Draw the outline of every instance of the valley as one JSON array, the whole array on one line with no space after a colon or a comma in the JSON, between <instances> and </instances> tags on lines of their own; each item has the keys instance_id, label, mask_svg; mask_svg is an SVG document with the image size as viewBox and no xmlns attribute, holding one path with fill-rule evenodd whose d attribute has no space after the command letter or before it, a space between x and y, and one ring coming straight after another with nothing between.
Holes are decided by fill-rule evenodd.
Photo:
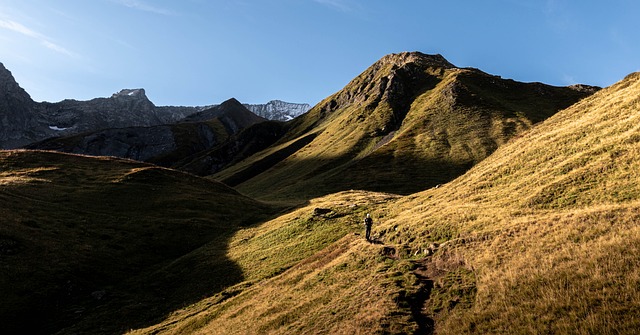
<instances>
[{"instance_id":1,"label":"valley","mask_svg":"<svg viewBox=\"0 0 640 335\"><path fill-rule=\"evenodd\" d=\"M79 132L47 139L36 133L6 135L6 144L21 144L0 152L0 291L5 298L0 307L0 333L63 334L384 334L555 333L630 334L640 328L640 258L640 74L634 73L606 89L585 85L562 87L505 79L474 68L458 68L440 55L406 52L382 57L339 91L287 122L263 119L234 99L168 123L131 125ZM30 125L47 116L17 105L29 96L16 84L7 84L0 109L6 121ZM365 240L362 220L368 212L374 219L372 243ZM145 92L133 90L116 99L129 99ZM61 120L70 114L60 112L54 116ZM58 121L59 130L69 126Z\"/></svg>"}]
</instances>

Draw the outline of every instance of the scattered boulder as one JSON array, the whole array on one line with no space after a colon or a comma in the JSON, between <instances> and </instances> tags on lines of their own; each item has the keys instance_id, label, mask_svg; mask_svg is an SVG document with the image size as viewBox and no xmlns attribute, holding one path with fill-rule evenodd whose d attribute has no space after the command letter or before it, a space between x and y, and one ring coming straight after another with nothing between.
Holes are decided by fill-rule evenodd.
<instances>
[{"instance_id":1,"label":"scattered boulder","mask_svg":"<svg viewBox=\"0 0 640 335\"><path fill-rule=\"evenodd\" d=\"M322 216L330 213L334 211L333 210L326 208L316 208L315 207L313 216Z\"/></svg>"}]
</instances>

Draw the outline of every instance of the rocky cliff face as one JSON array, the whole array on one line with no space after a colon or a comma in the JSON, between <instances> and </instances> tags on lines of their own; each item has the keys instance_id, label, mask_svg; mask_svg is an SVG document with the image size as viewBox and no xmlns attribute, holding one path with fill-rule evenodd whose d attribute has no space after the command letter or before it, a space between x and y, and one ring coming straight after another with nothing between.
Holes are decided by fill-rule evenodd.
<instances>
[{"instance_id":1,"label":"rocky cliff face","mask_svg":"<svg viewBox=\"0 0 640 335\"><path fill-rule=\"evenodd\" d=\"M93 131L100 129L142 126L152 126L162 124L162 120L157 115L154 104L147 98L144 89L126 89L112 95L110 98L98 98L86 101L66 100L56 103L42 103L40 112L49 124L49 128L58 131L58 135L62 135Z\"/></svg>"},{"instance_id":2,"label":"rocky cliff face","mask_svg":"<svg viewBox=\"0 0 640 335\"><path fill-rule=\"evenodd\" d=\"M176 162L196 153L208 150L224 141L241 130L266 120L248 111L241 103L234 99L230 99L220 105L192 114L180 122L171 124L151 125L112 128L53 138L31 144L26 148L50 150L97 156L112 156L150 162L165 166L171 166ZM138 110L150 112L154 110L153 106L145 103L144 90L124 90L101 103L138 105ZM121 120L113 119L112 123L117 124ZM129 97L137 97L137 101L132 101Z\"/></svg>"},{"instance_id":3,"label":"rocky cliff face","mask_svg":"<svg viewBox=\"0 0 640 335\"><path fill-rule=\"evenodd\" d=\"M20 147L54 137L64 137L89 132L94 132L106 129L149 127L172 124L185 121L200 121L221 116L226 118L224 123L230 133L234 133L244 127L266 119L284 121L290 120L308 111L310 107L308 104L297 104L274 100L266 104L242 104L234 99L218 105L190 107L182 106L155 106L147 97L144 89L124 89L106 98L99 98L83 101L69 99L54 103L46 102L38 103L33 101L27 92L19 86L10 72L0 62L0 150Z\"/></svg>"},{"instance_id":4,"label":"rocky cliff face","mask_svg":"<svg viewBox=\"0 0 640 335\"><path fill-rule=\"evenodd\" d=\"M72 136L68 138L55 138L30 145L28 148L50 150L98 156L110 156L126 158L143 161L148 160L170 151L176 150L177 146L170 125L162 125L153 127L136 127L108 129L81 135Z\"/></svg>"},{"instance_id":5,"label":"rocky cliff face","mask_svg":"<svg viewBox=\"0 0 640 335\"><path fill-rule=\"evenodd\" d=\"M18 85L10 71L6 69L2 63L0 63L0 148L5 148L18 146L39 136L38 122L37 115L32 114L32 111L36 105L27 92Z\"/></svg>"},{"instance_id":6,"label":"rocky cliff face","mask_svg":"<svg viewBox=\"0 0 640 335\"><path fill-rule=\"evenodd\" d=\"M152 162L160 165L169 166L175 161L200 151L208 149L227 138L228 134L219 131L220 127L214 123L195 123L182 126L174 125L161 125L149 127L133 127L108 129L66 137L52 138L29 145L27 148L57 151L96 156L108 156L126 158L142 161Z\"/></svg>"},{"instance_id":7,"label":"rocky cliff face","mask_svg":"<svg viewBox=\"0 0 640 335\"><path fill-rule=\"evenodd\" d=\"M144 89L126 89L114 94L108 98L98 98L87 101L65 100L55 103L44 102L39 104L32 100L25 90L20 87L9 71L0 64L0 148L6 149L19 147L48 138L75 134L103 129L131 127L145 127L159 125L171 121L171 117L167 117L167 112L157 110L156 106L147 98Z\"/></svg>"},{"instance_id":8,"label":"rocky cliff face","mask_svg":"<svg viewBox=\"0 0 640 335\"><path fill-rule=\"evenodd\" d=\"M252 112L266 119L281 121L288 121L307 112L312 107L308 104L304 103L290 103L279 100L273 100L265 104L245 104L244 106Z\"/></svg>"},{"instance_id":9,"label":"rocky cliff face","mask_svg":"<svg viewBox=\"0 0 640 335\"><path fill-rule=\"evenodd\" d=\"M78 134L109 129L145 127L173 124L178 122L204 120L224 115L226 119L224 124L232 134L248 125L268 119L284 121L292 119L306 112L311 107L307 104L294 104L276 100L264 104L244 106L235 99L233 105L228 102L218 105L189 107L185 106L155 106L147 97L144 88L124 89L106 98L97 98L86 101L81 101L69 99L58 102L34 102L26 91L20 87L9 70L0 62L0 149L18 148L50 138L72 136ZM238 114L230 117L234 113Z\"/></svg>"}]
</instances>

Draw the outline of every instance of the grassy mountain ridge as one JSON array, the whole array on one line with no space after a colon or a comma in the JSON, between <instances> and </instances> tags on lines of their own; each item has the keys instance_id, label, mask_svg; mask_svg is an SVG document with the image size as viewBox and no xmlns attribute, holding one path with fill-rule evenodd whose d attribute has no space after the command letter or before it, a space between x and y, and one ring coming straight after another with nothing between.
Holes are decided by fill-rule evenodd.
<instances>
[{"instance_id":1,"label":"grassy mountain ridge","mask_svg":"<svg viewBox=\"0 0 640 335\"><path fill-rule=\"evenodd\" d=\"M246 194L262 198L312 197L348 189L362 189L408 194L451 180L487 156L499 146L537 122L570 105L595 91L543 85L538 83L524 84L486 74L478 70L457 68L438 55L426 55L418 53L401 53L384 57L358 76L342 90L322 101L306 114L289 123L289 130L280 141L271 147L236 165L216 174L214 178L235 186Z\"/></svg>"},{"instance_id":2,"label":"grassy mountain ridge","mask_svg":"<svg viewBox=\"0 0 640 335\"><path fill-rule=\"evenodd\" d=\"M51 333L78 322L95 313L109 314L91 325L91 333L111 333L146 323L181 305L215 292L242 279L242 273L224 255L225 240L242 225L249 225L276 212L274 207L252 200L221 184L191 175L138 162L108 158L98 158L39 151L0 151L0 208L2 224L0 228L0 266L4 269L0 278L0 290L3 294L1 329L3 333ZM217 267L200 269L175 261L213 240L217 241L220 250L214 255ZM192 276L181 275L189 269ZM201 281L212 276L215 280Z\"/></svg>"},{"instance_id":3,"label":"grassy mountain ridge","mask_svg":"<svg viewBox=\"0 0 640 335\"><path fill-rule=\"evenodd\" d=\"M466 283L477 287L474 296L456 297L455 287L440 287L435 298L448 296L449 304L466 299L472 303L465 309L431 306L439 333L503 333L526 332L577 333L633 333L638 326L637 312L640 305L640 278L633 265L637 263L639 204L638 172L640 89L640 75L635 73L616 84L557 114L512 143L500 149L465 175L445 187L408 197L399 207L405 210L390 225L408 222L406 234L417 237L410 245L425 247L434 241L446 244L429 262L433 268L444 267L447 272L472 272ZM390 235L389 242L408 243L403 237ZM458 266L447 270L451 259L458 259Z\"/></svg>"},{"instance_id":4,"label":"grassy mountain ridge","mask_svg":"<svg viewBox=\"0 0 640 335\"><path fill-rule=\"evenodd\" d=\"M180 310L160 324L132 333L226 333L306 334L323 333L353 334L364 333L429 333L448 334L483 333L553 333L634 334L640 325L637 317L640 307L640 274L637 270L640 254L640 190L637 183L640 147L640 74L632 74L619 83L603 90L559 113L506 144L462 176L443 186L400 198L388 197L352 213L354 220L361 219L365 211L371 211L375 221L374 235L379 243L367 244L360 235L348 234L302 261L292 261L286 270L257 284L242 284L216 296ZM254 231L241 231L231 245L229 255L241 255L266 234L288 230L303 213L291 213L292 217L280 217ZM354 208L337 194L321 198L322 205L339 214ZM245 273L260 272L260 262L245 266ZM352 198L372 196L354 191L346 194Z\"/></svg>"},{"instance_id":5,"label":"grassy mountain ridge","mask_svg":"<svg viewBox=\"0 0 640 335\"><path fill-rule=\"evenodd\" d=\"M634 334L640 326L640 271L640 185L640 73L596 93L592 87L559 87L505 80L474 69L458 69L439 56L405 53L386 57L302 117L287 123L266 123L247 128L222 145L179 161L182 168L203 174L236 163L213 177L237 188L205 178L144 163L107 157L99 158L30 150L0 151L0 293L0 333L10 333L250 334L370 334L561 333ZM374 217L374 243L364 241L361 221L368 212ZM284 212L276 205L243 196L301 204ZM194 124L184 124L185 140ZM394 191L405 196L366 189Z\"/></svg>"}]
</instances>

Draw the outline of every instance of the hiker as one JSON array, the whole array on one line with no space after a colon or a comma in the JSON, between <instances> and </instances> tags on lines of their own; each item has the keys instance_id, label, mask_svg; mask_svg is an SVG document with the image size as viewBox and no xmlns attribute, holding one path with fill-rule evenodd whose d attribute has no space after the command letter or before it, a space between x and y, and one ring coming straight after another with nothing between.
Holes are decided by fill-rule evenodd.
<instances>
[{"instance_id":1,"label":"hiker","mask_svg":"<svg viewBox=\"0 0 640 335\"><path fill-rule=\"evenodd\" d=\"M373 222L369 213L368 214L367 212L366 217L364 220L364 224L366 229L365 234L367 242L368 241L370 241L370 237L371 229Z\"/></svg>"}]
</instances>

